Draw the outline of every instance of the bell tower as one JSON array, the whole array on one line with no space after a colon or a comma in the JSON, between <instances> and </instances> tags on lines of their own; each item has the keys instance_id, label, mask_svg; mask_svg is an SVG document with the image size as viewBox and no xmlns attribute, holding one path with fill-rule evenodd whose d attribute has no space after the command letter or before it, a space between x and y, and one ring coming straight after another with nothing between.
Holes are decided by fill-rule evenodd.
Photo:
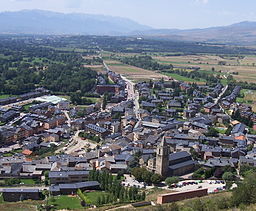
<instances>
[{"instance_id":1,"label":"bell tower","mask_svg":"<svg viewBox=\"0 0 256 211\"><path fill-rule=\"evenodd\" d=\"M166 177L168 175L169 167L169 159L170 149L166 142L165 138L163 137L161 142L158 146L157 148L156 159L156 173L162 175L160 176Z\"/></svg>"}]
</instances>

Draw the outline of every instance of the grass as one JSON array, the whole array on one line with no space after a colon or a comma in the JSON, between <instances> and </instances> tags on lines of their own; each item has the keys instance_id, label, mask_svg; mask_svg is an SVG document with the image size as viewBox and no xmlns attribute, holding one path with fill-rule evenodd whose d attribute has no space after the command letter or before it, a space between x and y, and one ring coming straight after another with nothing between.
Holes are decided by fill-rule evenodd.
<instances>
[{"instance_id":1,"label":"grass","mask_svg":"<svg viewBox=\"0 0 256 211\"><path fill-rule=\"evenodd\" d=\"M84 193L85 196L87 200L86 202L91 204L95 204L97 203L97 199L100 197L106 196L110 194L102 191L94 191L92 192Z\"/></svg>"},{"instance_id":2,"label":"grass","mask_svg":"<svg viewBox=\"0 0 256 211\"><path fill-rule=\"evenodd\" d=\"M239 97L235 100L239 103L243 103L248 104L252 106L254 112L256 112L256 91L244 89L242 89L241 91L241 95L244 97Z\"/></svg>"},{"instance_id":3,"label":"grass","mask_svg":"<svg viewBox=\"0 0 256 211\"><path fill-rule=\"evenodd\" d=\"M16 95L0 95L0 99L5 99L10 97L14 97Z\"/></svg>"},{"instance_id":4,"label":"grass","mask_svg":"<svg viewBox=\"0 0 256 211\"><path fill-rule=\"evenodd\" d=\"M218 133L222 134L226 134L225 133L227 129L226 128L217 127L215 128L218 132Z\"/></svg>"},{"instance_id":5,"label":"grass","mask_svg":"<svg viewBox=\"0 0 256 211\"><path fill-rule=\"evenodd\" d=\"M12 156L16 153L20 153L24 150L20 149L16 149L16 150L11 151L3 154L4 157L8 157Z\"/></svg>"},{"instance_id":6,"label":"grass","mask_svg":"<svg viewBox=\"0 0 256 211\"><path fill-rule=\"evenodd\" d=\"M20 182L25 184L26 185L35 185L36 184L35 180L31 179L20 179Z\"/></svg>"},{"instance_id":7,"label":"grass","mask_svg":"<svg viewBox=\"0 0 256 211\"><path fill-rule=\"evenodd\" d=\"M6 202L3 200L3 196L1 192L0 195L0 210L3 211L25 211L23 210L30 211L36 211L38 210L37 207L44 202L42 201L33 201L29 200L20 202Z\"/></svg>"},{"instance_id":8,"label":"grass","mask_svg":"<svg viewBox=\"0 0 256 211\"><path fill-rule=\"evenodd\" d=\"M80 197L74 196L75 197L67 196L61 195L63 196L60 196L54 197L49 200L49 204L52 205L54 205L57 210L67 209L71 210L76 209L82 209L81 202L79 198Z\"/></svg>"},{"instance_id":9,"label":"grass","mask_svg":"<svg viewBox=\"0 0 256 211\"><path fill-rule=\"evenodd\" d=\"M86 97L86 99L88 99L92 101L93 103L97 103L100 102L101 98L90 97Z\"/></svg>"},{"instance_id":10,"label":"grass","mask_svg":"<svg viewBox=\"0 0 256 211\"><path fill-rule=\"evenodd\" d=\"M25 105L23 105L23 109L25 112L29 112L30 105L31 106L38 104L36 103L32 103L34 102L30 103Z\"/></svg>"},{"instance_id":11,"label":"grass","mask_svg":"<svg viewBox=\"0 0 256 211\"><path fill-rule=\"evenodd\" d=\"M177 80L186 82L197 83L199 82L204 83L205 81L206 80L198 79L194 79L178 75L179 74L172 73L168 73L164 72L163 74L168 75L166 76L172 77L172 78Z\"/></svg>"}]
</instances>

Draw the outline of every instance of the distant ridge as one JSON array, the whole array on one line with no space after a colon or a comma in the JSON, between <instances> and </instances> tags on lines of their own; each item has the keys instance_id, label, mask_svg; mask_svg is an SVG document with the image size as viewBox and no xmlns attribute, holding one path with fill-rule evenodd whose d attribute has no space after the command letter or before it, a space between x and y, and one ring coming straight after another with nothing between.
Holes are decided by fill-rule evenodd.
<instances>
[{"instance_id":1,"label":"distant ridge","mask_svg":"<svg viewBox=\"0 0 256 211\"><path fill-rule=\"evenodd\" d=\"M154 29L148 26L140 24L132 20L125 18L100 15L73 13L67 14L41 10L21 10L23 11L11 12L4 12L0 13L0 34L36 34L59 35L112 35L137 36L161 39L167 39L177 41L185 41L202 42L219 43L235 45L256 45L256 22L245 21L227 26L213 27L201 29L190 29L186 30L174 29Z\"/></svg>"},{"instance_id":2,"label":"distant ridge","mask_svg":"<svg viewBox=\"0 0 256 211\"><path fill-rule=\"evenodd\" d=\"M139 31L148 30L152 28L138 23L129 19L117 17L99 15L83 14L76 13L66 14L54 12L39 10L24 10L16 12L4 12L0 13L0 33L28 34L49 34L47 35L56 34L79 34L102 35L118 35L131 33L133 31Z\"/></svg>"},{"instance_id":3,"label":"distant ridge","mask_svg":"<svg viewBox=\"0 0 256 211\"><path fill-rule=\"evenodd\" d=\"M251 45L256 45L256 22L243 21L245 22L236 23L228 26L213 27L201 29L190 29L186 30L172 29L153 29L134 33L134 35L138 36L148 36L169 39L173 40L186 41L209 42L223 43L227 44L231 44L238 45L236 44Z\"/></svg>"}]
</instances>

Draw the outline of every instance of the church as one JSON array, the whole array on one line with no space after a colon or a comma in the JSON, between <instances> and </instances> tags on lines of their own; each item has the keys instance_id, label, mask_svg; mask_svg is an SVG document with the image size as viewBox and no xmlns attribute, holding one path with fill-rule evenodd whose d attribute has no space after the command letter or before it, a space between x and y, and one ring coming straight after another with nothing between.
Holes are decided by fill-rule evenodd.
<instances>
[{"instance_id":1,"label":"church","mask_svg":"<svg viewBox=\"0 0 256 211\"><path fill-rule=\"evenodd\" d=\"M167 143L165 137L163 137L160 144L158 145L156 153L156 157L149 159L147 165L147 169L164 177L173 176L181 176L190 173L194 171L196 162L194 161L189 153L185 151L170 153L170 148Z\"/></svg>"}]
</instances>

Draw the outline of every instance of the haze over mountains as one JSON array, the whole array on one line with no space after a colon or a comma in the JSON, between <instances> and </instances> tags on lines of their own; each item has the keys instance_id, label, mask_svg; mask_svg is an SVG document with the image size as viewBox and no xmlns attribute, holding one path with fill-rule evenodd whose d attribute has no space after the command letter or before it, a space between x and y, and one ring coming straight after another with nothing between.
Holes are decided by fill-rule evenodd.
<instances>
[{"instance_id":1,"label":"haze over mountains","mask_svg":"<svg viewBox=\"0 0 256 211\"><path fill-rule=\"evenodd\" d=\"M155 37L158 37L175 40L182 41L180 40L187 41L213 42L231 44L252 44L256 45L256 22L245 21L227 26L213 27L201 29L190 29L186 30L170 29L155 29L136 33L139 35Z\"/></svg>"},{"instance_id":2,"label":"haze over mountains","mask_svg":"<svg viewBox=\"0 0 256 211\"><path fill-rule=\"evenodd\" d=\"M100 15L78 14L66 14L47 11L35 10L22 10L24 11L12 12L6 12L0 13L0 33L10 34L58 34L56 35L69 34L96 35L127 35L142 36L175 40L180 41L190 41L211 42L235 44L242 44L247 45L251 44L256 45L256 22L242 22L227 26L215 27L200 29L178 30L180 29L154 29L148 26L143 25L129 19L124 18Z\"/></svg>"},{"instance_id":3,"label":"haze over mountains","mask_svg":"<svg viewBox=\"0 0 256 211\"><path fill-rule=\"evenodd\" d=\"M77 34L110 35L117 35L129 33L136 30L148 30L152 28L150 27L139 24L134 21L124 18L107 16L101 15L77 14L66 14L47 11L37 10L22 10L24 11L12 12L6 12L0 13L0 33L32 34Z\"/></svg>"}]
</instances>

